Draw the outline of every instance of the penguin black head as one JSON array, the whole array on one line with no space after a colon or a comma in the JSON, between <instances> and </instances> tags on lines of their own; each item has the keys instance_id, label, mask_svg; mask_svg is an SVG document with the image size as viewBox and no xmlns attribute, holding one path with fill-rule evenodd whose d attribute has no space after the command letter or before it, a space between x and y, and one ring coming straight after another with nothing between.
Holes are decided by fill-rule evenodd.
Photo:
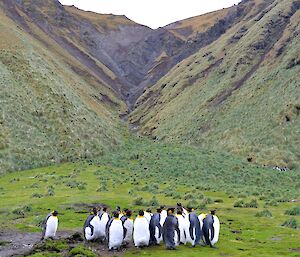
<instances>
[{"instance_id":1,"label":"penguin black head","mask_svg":"<svg viewBox=\"0 0 300 257\"><path fill-rule=\"evenodd\" d=\"M180 209L178 209L177 212L178 215L182 215L182 210Z\"/></svg>"},{"instance_id":2,"label":"penguin black head","mask_svg":"<svg viewBox=\"0 0 300 257\"><path fill-rule=\"evenodd\" d=\"M188 207L187 210L189 212L193 212L195 210L191 207Z\"/></svg>"},{"instance_id":3,"label":"penguin black head","mask_svg":"<svg viewBox=\"0 0 300 257\"><path fill-rule=\"evenodd\" d=\"M152 211L149 207L146 211L149 213L152 213Z\"/></svg>"},{"instance_id":4,"label":"penguin black head","mask_svg":"<svg viewBox=\"0 0 300 257\"><path fill-rule=\"evenodd\" d=\"M132 214L132 211L127 209L126 214L127 217L130 218Z\"/></svg>"},{"instance_id":5,"label":"penguin black head","mask_svg":"<svg viewBox=\"0 0 300 257\"><path fill-rule=\"evenodd\" d=\"M113 213L112 211L112 216L115 218L119 218L119 213L115 211Z\"/></svg>"},{"instance_id":6,"label":"penguin black head","mask_svg":"<svg viewBox=\"0 0 300 257\"><path fill-rule=\"evenodd\" d=\"M160 206L161 211L162 210L166 207L162 205L163 206Z\"/></svg>"},{"instance_id":7,"label":"penguin black head","mask_svg":"<svg viewBox=\"0 0 300 257\"><path fill-rule=\"evenodd\" d=\"M211 210L210 213L211 211L211 215L215 215L216 211L217 210Z\"/></svg>"},{"instance_id":8,"label":"penguin black head","mask_svg":"<svg viewBox=\"0 0 300 257\"><path fill-rule=\"evenodd\" d=\"M121 207L119 206L117 206L116 209L116 211L120 212L121 211Z\"/></svg>"},{"instance_id":9,"label":"penguin black head","mask_svg":"<svg viewBox=\"0 0 300 257\"><path fill-rule=\"evenodd\" d=\"M96 207L93 207L92 212L91 213L96 215L98 211Z\"/></svg>"},{"instance_id":10,"label":"penguin black head","mask_svg":"<svg viewBox=\"0 0 300 257\"><path fill-rule=\"evenodd\" d=\"M107 211L107 207L103 207L103 211L106 212Z\"/></svg>"},{"instance_id":11,"label":"penguin black head","mask_svg":"<svg viewBox=\"0 0 300 257\"><path fill-rule=\"evenodd\" d=\"M157 213L161 213L163 211L161 210L163 209L159 208L157 209Z\"/></svg>"},{"instance_id":12,"label":"penguin black head","mask_svg":"<svg viewBox=\"0 0 300 257\"><path fill-rule=\"evenodd\" d=\"M178 208L179 207L182 207L182 204L181 203L177 203Z\"/></svg>"},{"instance_id":13,"label":"penguin black head","mask_svg":"<svg viewBox=\"0 0 300 257\"><path fill-rule=\"evenodd\" d=\"M58 212L56 210L52 212L52 216L57 216L58 214Z\"/></svg>"},{"instance_id":14,"label":"penguin black head","mask_svg":"<svg viewBox=\"0 0 300 257\"><path fill-rule=\"evenodd\" d=\"M125 213L130 209L126 208L122 211Z\"/></svg>"},{"instance_id":15,"label":"penguin black head","mask_svg":"<svg viewBox=\"0 0 300 257\"><path fill-rule=\"evenodd\" d=\"M139 210L139 216L144 216L144 211L143 210Z\"/></svg>"}]
</instances>

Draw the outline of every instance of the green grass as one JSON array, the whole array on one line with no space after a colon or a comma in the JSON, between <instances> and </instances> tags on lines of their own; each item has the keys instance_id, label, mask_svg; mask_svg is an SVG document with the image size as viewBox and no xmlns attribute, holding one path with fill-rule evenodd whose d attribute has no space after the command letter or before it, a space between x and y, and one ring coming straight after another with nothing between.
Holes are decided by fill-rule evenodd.
<instances>
[{"instance_id":1,"label":"green grass","mask_svg":"<svg viewBox=\"0 0 300 257\"><path fill-rule=\"evenodd\" d=\"M136 138L128 138L126 143L120 151L102 156L99 160L92 162L71 163L62 165L9 173L1 176L0 200L2 204L0 208L0 228L5 229L17 229L23 231L40 231L39 225L42 220L50 211L55 209L59 211L59 230L80 230L92 204L105 204L112 208L118 205L131 208L135 211L150 206L154 201L154 205L174 205L179 201L186 205L193 200L198 212L205 212L210 209L217 209L217 213L221 221L221 235L217 250L199 247L192 249L187 246L181 246L176 252L166 252L163 246L147 248L142 250L130 249L125 256L162 256L166 253L170 256L244 256L298 256L291 249L297 248L300 230L281 226L290 216L286 215L285 211L296 207L297 203L287 201L299 197L299 190L296 186L296 181L300 179L297 172L282 173L248 164L226 154L201 151L195 148L176 145L169 145ZM233 208L234 203L242 199L249 204L254 198L259 208ZM277 206L267 206L268 210L272 213L272 217L256 217L256 213L265 211L265 203L271 199L277 202ZM49 188L53 191L55 195L49 195ZM138 197L142 197L142 201L134 202ZM296 221L300 222L299 216L295 216ZM40 197L33 197L37 193Z\"/></svg>"},{"instance_id":2,"label":"green grass","mask_svg":"<svg viewBox=\"0 0 300 257\"><path fill-rule=\"evenodd\" d=\"M130 115L131 122L140 124L139 131L145 135L169 142L182 142L218 151L225 150L241 156L245 159L250 158L253 162L260 163L270 166L286 166L299 172L300 166L299 160L300 130L299 99L300 89L298 79L300 65L288 69L287 65L291 60L299 58L300 46L299 41L293 35L294 31L300 32L300 27L296 15L291 20L286 29L269 25L274 23L282 24L284 19L281 13L289 13L293 1L281 1L268 12L260 22L255 21L256 17L239 23L216 41L180 63L152 87L148 89L138 100L137 108ZM246 75L258 62L265 52L266 56L263 62L253 74L236 90L220 104L216 104L221 95L226 95L235 84L243 79ZM247 29L247 33L235 43L229 43L231 38L242 28ZM257 50L252 47L258 43L262 43L269 47ZM284 52L277 56L278 50L281 45L285 45ZM279 37L280 31L284 31L283 37ZM272 44L277 40L276 46Z\"/></svg>"},{"instance_id":3,"label":"green grass","mask_svg":"<svg viewBox=\"0 0 300 257\"><path fill-rule=\"evenodd\" d=\"M118 113L126 109L125 105L106 84L99 81L89 73L88 69L55 42L35 27L32 28L32 33L48 44L47 48L24 31L19 29L10 19L1 12L0 17L0 36L3 40L0 44L0 85L1 89L0 100L0 173L23 169L29 169L59 163L100 156L104 152L116 148L120 145L124 127L119 120ZM107 102L101 98L101 94L106 97Z\"/></svg>"}]
</instances>

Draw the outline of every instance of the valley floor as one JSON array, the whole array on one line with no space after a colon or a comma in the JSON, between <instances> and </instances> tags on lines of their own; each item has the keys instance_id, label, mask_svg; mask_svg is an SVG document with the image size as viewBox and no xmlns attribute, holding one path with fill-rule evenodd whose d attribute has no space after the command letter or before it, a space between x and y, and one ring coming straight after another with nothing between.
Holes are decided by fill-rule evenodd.
<instances>
[{"instance_id":1,"label":"valley floor","mask_svg":"<svg viewBox=\"0 0 300 257\"><path fill-rule=\"evenodd\" d=\"M92 205L106 205L113 210L119 204L122 208L129 207L136 213L140 208L153 207L153 212L158 205L175 205L178 201L185 205L194 205L198 213L207 212L211 209L216 209L221 223L221 232L217 250L206 247L179 246L177 251L166 251L163 245L140 250L132 247L123 252L111 255L138 256L285 256L299 256L300 216L287 215L286 211L292 209L299 210L299 171L283 173L244 162L227 154L203 151L191 147L176 145L169 145L138 139L128 139L127 143L117 152L106 155L100 159L92 161L73 163L5 174L0 177L0 226L2 233L0 239L0 256L4 256L10 248L20 249L20 254L40 239L40 223L51 210L55 209L59 211L59 236L63 239L37 246L29 255L34 256L79 256L108 256L109 252L103 252L107 248L98 244L85 244L80 241L70 243L68 238L76 231L80 231ZM25 232L26 236L23 243L18 240ZM281 226L285 221L289 221L288 226Z\"/></svg>"}]
</instances>

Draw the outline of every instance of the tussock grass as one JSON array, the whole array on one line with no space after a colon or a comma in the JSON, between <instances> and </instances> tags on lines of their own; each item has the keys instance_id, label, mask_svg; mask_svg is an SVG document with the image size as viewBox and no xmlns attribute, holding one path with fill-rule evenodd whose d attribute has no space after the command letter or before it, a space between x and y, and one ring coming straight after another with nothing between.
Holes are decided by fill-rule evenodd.
<instances>
[{"instance_id":1,"label":"tussock grass","mask_svg":"<svg viewBox=\"0 0 300 257\"><path fill-rule=\"evenodd\" d=\"M132 209L136 216L139 209L151 207L154 211L157 205L175 205L180 201L184 206L191 205L196 208L197 213L206 212L212 209L217 209L217 214L222 222L219 249L199 248L191 249L186 246L180 246L178 251L174 252L174 256L215 256L226 255L242 256L253 253L263 256L275 256L289 248L297 248L300 231L280 225L286 221L285 211L297 207L297 203L286 201L290 199L296 199L299 195L299 190L296 186L299 174L295 172L285 173L278 173L272 170L261 168L222 153L200 151L196 148L179 145L168 145L137 138L128 138L126 144L117 152L112 152L103 156L94 162L79 162L5 174L0 177L1 184L0 199L2 204L0 208L0 229L18 229L24 231L41 231L39 226L43 219L50 211L55 209L59 211L59 230L76 230L81 231L84 221L92 206L105 204L112 210L118 205ZM127 252L125 256L132 256L136 254L147 256L162 256L166 254L164 247L144 248L142 252L132 249ZM257 208L232 208L240 194L244 195L243 202L250 204L255 193ZM268 218L263 207L266 200L270 200L275 197L284 201L277 201L278 206L268 206L268 210L272 213L272 218ZM85 189L81 190L74 181L85 185ZM55 194L51 197L47 191L53 187ZM32 197L33 194L41 194L41 198ZM107 190L97 190L104 185ZM299 216L294 216L299 225ZM238 235L234 231L242 231ZM276 241L271 238L281 238ZM50 252L45 251L45 257ZM70 184L77 185L70 188Z\"/></svg>"},{"instance_id":2,"label":"tussock grass","mask_svg":"<svg viewBox=\"0 0 300 257\"><path fill-rule=\"evenodd\" d=\"M270 5L270 10L258 20L258 16L238 24L215 42L180 63L152 87L147 90L138 100L137 107L130 116L130 122L139 124L140 133L150 137L170 142L187 143L200 147L213 149L217 151L224 150L242 156L245 160L266 165L271 167L276 165L299 171L299 130L300 126L299 105L299 99L300 91L298 77L300 66L296 65L287 70L285 66L299 55L300 43L292 34L300 32L297 13L293 15L287 26L282 28L283 34L280 38L280 28L271 24L282 24L286 21L282 16L283 12L289 18L293 1L280 1L277 5ZM230 39L242 28L247 31L243 36L233 43L229 43ZM277 56L279 45L283 46L281 54ZM235 90L231 91L235 85L240 85Z\"/></svg>"}]
</instances>

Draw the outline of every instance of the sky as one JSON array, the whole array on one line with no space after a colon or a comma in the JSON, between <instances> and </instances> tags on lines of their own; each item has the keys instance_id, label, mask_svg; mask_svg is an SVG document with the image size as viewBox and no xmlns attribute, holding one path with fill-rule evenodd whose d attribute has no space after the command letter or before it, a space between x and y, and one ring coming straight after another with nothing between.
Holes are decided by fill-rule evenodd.
<instances>
[{"instance_id":1,"label":"sky","mask_svg":"<svg viewBox=\"0 0 300 257\"><path fill-rule=\"evenodd\" d=\"M205 13L224 8L229 7L240 2L242 0L150 0L78 0L58 0L65 5L74 5L79 8L88 11L93 11L99 13L108 14L113 13L111 14L125 15L130 19L138 23L149 26L154 29L161 27L176 21L195 16Z\"/></svg>"}]
</instances>

